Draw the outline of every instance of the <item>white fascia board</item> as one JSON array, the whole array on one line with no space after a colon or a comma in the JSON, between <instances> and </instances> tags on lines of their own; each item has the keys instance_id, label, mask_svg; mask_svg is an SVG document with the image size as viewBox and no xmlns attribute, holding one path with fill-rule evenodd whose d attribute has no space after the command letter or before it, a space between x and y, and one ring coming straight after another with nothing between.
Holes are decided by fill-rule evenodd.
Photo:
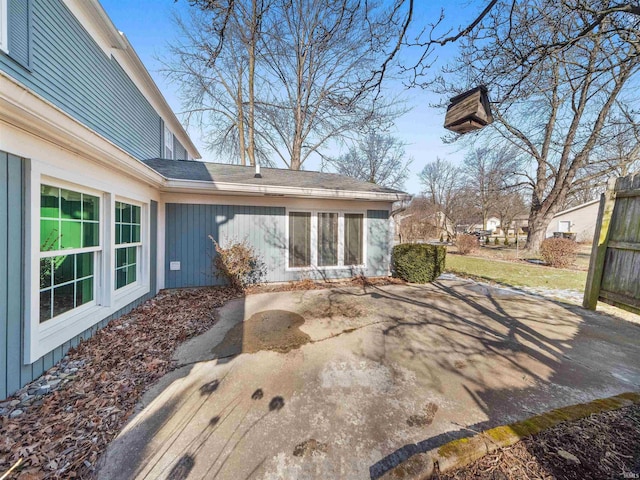
<instances>
[{"instance_id":1,"label":"white fascia board","mask_svg":"<svg viewBox=\"0 0 640 480\"><path fill-rule=\"evenodd\" d=\"M392 202L410 198L409 194L399 193L367 192L327 189L247 184L186 180L166 179L162 191L166 192L201 193L213 193L225 195L284 196L306 198L325 198L351 200L358 200Z\"/></svg>"},{"instance_id":2,"label":"white fascia board","mask_svg":"<svg viewBox=\"0 0 640 480\"><path fill-rule=\"evenodd\" d=\"M592 205L596 203L599 203L600 199L596 199L579 205L559 212L555 214L553 218L555 218L562 215L573 212Z\"/></svg>"},{"instance_id":3,"label":"white fascia board","mask_svg":"<svg viewBox=\"0 0 640 480\"><path fill-rule=\"evenodd\" d=\"M155 187L160 187L164 181L164 177L111 142L34 92L4 73L0 71L0 118L5 122L39 137L72 152L85 156L89 153L92 158L111 168L115 168L124 173Z\"/></svg>"}]
</instances>

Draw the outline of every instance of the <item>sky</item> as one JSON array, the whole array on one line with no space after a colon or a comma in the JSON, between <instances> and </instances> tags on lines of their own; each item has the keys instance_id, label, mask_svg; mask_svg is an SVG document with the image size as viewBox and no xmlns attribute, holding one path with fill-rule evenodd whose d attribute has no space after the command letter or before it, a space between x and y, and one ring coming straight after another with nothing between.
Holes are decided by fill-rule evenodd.
<instances>
[{"instance_id":1,"label":"sky","mask_svg":"<svg viewBox=\"0 0 640 480\"><path fill-rule=\"evenodd\" d=\"M162 72L162 59L168 56L168 45L178 37L173 17L191 8L187 0L100 0L103 6L117 28L125 34L174 111L182 111L178 85L167 81ZM418 176L425 165L439 157L458 163L465 154L459 146L445 144L440 138L448 132L443 127L444 111L429 106L447 99L419 88L406 89L402 78L388 82L388 95L400 94L412 110L396 121L396 131L392 133L406 143L407 156L412 157L411 172L404 188L408 193L417 194L423 191ZM468 2L461 1L458 6L447 1L445 11L451 27L462 25L471 18L477 9L470 6ZM414 25L424 25L437 20L440 12L440 2L416 2L414 18ZM189 134L205 161L223 161L204 147L199 131L191 127ZM446 47L437 51L439 64L445 63L455 52L455 47ZM315 170L321 168L317 159L309 159L304 165L304 169ZM417 52L403 51L400 58L407 63Z\"/></svg>"}]
</instances>

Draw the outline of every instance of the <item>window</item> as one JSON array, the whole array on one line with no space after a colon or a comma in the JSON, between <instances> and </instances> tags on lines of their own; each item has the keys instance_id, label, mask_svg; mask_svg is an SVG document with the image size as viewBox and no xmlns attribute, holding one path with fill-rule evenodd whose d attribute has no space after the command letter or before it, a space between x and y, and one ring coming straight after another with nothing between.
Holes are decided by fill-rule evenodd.
<instances>
[{"instance_id":1,"label":"window","mask_svg":"<svg viewBox=\"0 0 640 480\"><path fill-rule=\"evenodd\" d=\"M40 218L40 323L45 322L94 300L96 255L100 250L99 231L100 227L99 208L99 197L48 185L41 185L40 192L41 201Z\"/></svg>"},{"instance_id":2,"label":"window","mask_svg":"<svg viewBox=\"0 0 640 480\"><path fill-rule=\"evenodd\" d=\"M559 221L559 232L564 232L562 233L570 232L571 230L571 222L569 221Z\"/></svg>"},{"instance_id":3,"label":"window","mask_svg":"<svg viewBox=\"0 0 640 480\"><path fill-rule=\"evenodd\" d=\"M141 207L122 202L115 202L115 289L119 289L125 286L136 282L138 278L138 270L141 246Z\"/></svg>"},{"instance_id":4,"label":"window","mask_svg":"<svg viewBox=\"0 0 640 480\"><path fill-rule=\"evenodd\" d=\"M364 214L344 214L344 265L363 265L363 232Z\"/></svg>"},{"instance_id":5,"label":"window","mask_svg":"<svg viewBox=\"0 0 640 480\"><path fill-rule=\"evenodd\" d=\"M7 19L8 15L7 8L7 4L8 0L0 0L0 49L6 53L8 53L8 35L7 31L8 21Z\"/></svg>"},{"instance_id":6,"label":"window","mask_svg":"<svg viewBox=\"0 0 640 480\"><path fill-rule=\"evenodd\" d=\"M303 267L307 267L311 265L311 212L289 212L289 267L294 268Z\"/></svg>"},{"instance_id":7,"label":"window","mask_svg":"<svg viewBox=\"0 0 640 480\"><path fill-rule=\"evenodd\" d=\"M365 226L364 213L321 212L289 212L288 263L288 268L307 268L311 267L326 268L338 268L354 266L365 266Z\"/></svg>"},{"instance_id":8,"label":"window","mask_svg":"<svg viewBox=\"0 0 640 480\"><path fill-rule=\"evenodd\" d=\"M173 159L174 143L173 139L173 135L170 129L165 124L164 131L164 158L169 159Z\"/></svg>"}]
</instances>

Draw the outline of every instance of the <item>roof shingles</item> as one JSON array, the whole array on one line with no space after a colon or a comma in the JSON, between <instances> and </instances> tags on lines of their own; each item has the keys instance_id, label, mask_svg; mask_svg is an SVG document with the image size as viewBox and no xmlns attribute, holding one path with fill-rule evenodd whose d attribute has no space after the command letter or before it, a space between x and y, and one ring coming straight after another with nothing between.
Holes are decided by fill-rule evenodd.
<instances>
[{"instance_id":1,"label":"roof shingles","mask_svg":"<svg viewBox=\"0 0 640 480\"><path fill-rule=\"evenodd\" d=\"M248 185L291 187L377 193L406 195L401 191L384 187L357 179L336 174L311 171L295 171L286 169L268 168L261 168L261 177L256 178L254 167L237 165L185 160L157 159L144 160L145 164L168 179L232 183Z\"/></svg>"}]
</instances>

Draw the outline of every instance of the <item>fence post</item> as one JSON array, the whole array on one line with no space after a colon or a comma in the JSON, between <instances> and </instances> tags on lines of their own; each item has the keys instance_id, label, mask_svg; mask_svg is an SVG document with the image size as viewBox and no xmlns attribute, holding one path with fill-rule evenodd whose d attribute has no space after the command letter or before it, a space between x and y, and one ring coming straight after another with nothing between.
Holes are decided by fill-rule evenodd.
<instances>
[{"instance_id":1,"label":"fence post","mask_svg":"<svg viewBox=\"0 0 640 480\"><path fill-rule=\"evenodd\" d=\"M600 291L606 253L610 231L610 225L615 203L615 192L616 178L610 178L607 185L607 189L601 196L591 255L588 273L585 288L583 302L583 307L592 310L596 309Z\"/></svg>"}]
</instances>

